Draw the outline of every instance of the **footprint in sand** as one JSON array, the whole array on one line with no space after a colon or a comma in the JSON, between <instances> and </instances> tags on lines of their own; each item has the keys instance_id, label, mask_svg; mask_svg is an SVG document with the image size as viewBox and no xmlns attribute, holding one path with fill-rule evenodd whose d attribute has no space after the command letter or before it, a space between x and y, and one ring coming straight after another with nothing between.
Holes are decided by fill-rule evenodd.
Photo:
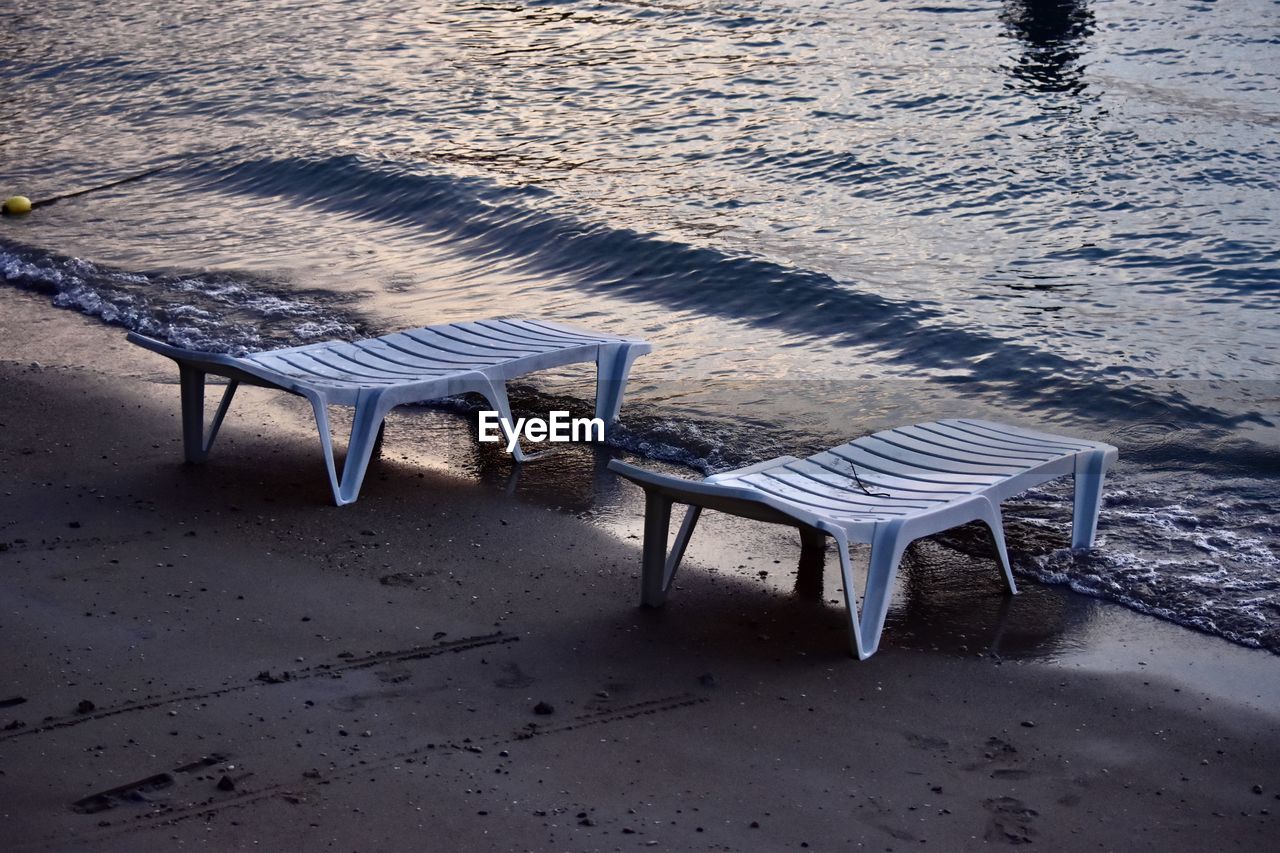
<instances>
[{"instance_id":1,"label":"footprint in sand","mask_svg":"<svg viewBox=\"0 0 1280 853\"><path fill-rule=\"evenodd\" d=\"M988 738L984 744L982 758L978 761L965 765L964 769L971 771L986 771L990 773L991 778L1010 780L1028 778L1032 772L1020 766L1021 762L1018 749L1010 742L999 737L993 736Z\"/></svg>"},{"instance_id":2,"label":"footprint in sand","mask_svg":"<svg viewBox=\"0 0 1280 853\"><path fill-rule=\"evenodd\" d=\"M1002 842L1012 844L1030 844L1036 837L1038 833L1031 824L1039 812L1028 807L1020 800L1010 797L1000 797L983 801L983 807L989 812L990 816L984 838L990 842Z\"/></svg>"},{"instance_id":3,"label":"footprint in sand","mask_svg":"<svg viewBox=\"0 0 1280 853\"><path fill-rule=\"evenodd\" d=\"M908 744L915 748L925 750L942 750L949 747L949 742L942 738L909 732L905 734Z\"/></svg>"},{"instance_id":4,"label":"footprint in sand","mask_svg":"<svg viewBox=\"0 0 1280 853\"><path fill-rule=\"evenodd\" d=\"M503 665L501 669L502 674L494 682L495 686L506 689L519 689L527 687L534 683L535 679L523 672L520 666L512 661Z\"/></svg>"},{"instance_id":5,"label":"footprint in sand","mask_svg":"<svg viewBox=\"0 0 1280 853\"><path fill-rule=\"evenodd\" d=\"M1026 778L1032 775L1030 771L1018 768L1001 768L993 770L990 775L994 779L1017 780Z\"/></svg>"}]
</instances>

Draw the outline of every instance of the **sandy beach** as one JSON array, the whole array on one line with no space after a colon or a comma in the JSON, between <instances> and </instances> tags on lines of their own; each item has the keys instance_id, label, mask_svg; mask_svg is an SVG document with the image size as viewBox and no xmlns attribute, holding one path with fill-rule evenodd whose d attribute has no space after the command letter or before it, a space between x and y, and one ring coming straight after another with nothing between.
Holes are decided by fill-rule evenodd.
<instances>
[{"instance_id":1,"label":"sandy beach","mask_svg":"<svg viewBox=\"0 0 1280 853\"><path fill-rule=\"evenodd\" d=\"M7 850L634 850L972 850L1024 845L1059 850L1263 850L1275 844L1280 806L1280 659L1030 581L1023 595L1006 600L986 558L958 555L955 579L912 579L875 657L861 664L848 657L839 607L759 578L760 572L790 575L797 550L783 532L713 521L663 612L638 609L638 497L590 460L541 473L531 464L513 489L498 456L471 469L448 456L475 454L466 420L452 415L407 416L390 422L387 449L354 506L332 507L305 403L251 389L238 404L208 465L181 464L176 374L168 362L125 344L123 331L49 306L43 297L0 290L0 466L0 834ZM587 512L602 494L608 512ZM411 439L440 433L435 447Z\"/></svg>"}]
</instances>

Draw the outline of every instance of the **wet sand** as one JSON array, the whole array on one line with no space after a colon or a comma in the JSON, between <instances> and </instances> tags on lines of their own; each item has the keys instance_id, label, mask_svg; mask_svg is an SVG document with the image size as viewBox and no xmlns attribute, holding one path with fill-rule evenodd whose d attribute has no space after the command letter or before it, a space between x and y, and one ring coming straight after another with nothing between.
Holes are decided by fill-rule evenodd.
<instances>
[{"instance_id":1,"label":"wet sand","mask_svg":"<svg viewBox=\"0 0 1280 853\"><path fill-rule=\"evenodd\" d=\"M1002 598L993 572L974 573L974 594L913 582L874 658L860 664L847 656L840 610L820 598L762 582L756 570L788 574L786 538L712 521L663 612L637 608L640 520L634 496L588 461L575 482L530 469L522 486L504 489L498 461L483 461L475 476L398 452L417 427L396 422L358 504L332 507L311 423L295 400L252 389L239 398L209 465L181 465L176 372L169 363L124 343L123 332L50 307L42 297L0 290L0 783L0 836L10 850L334 849L363 850L828 850L987 849L1026 844L1065 850L1266 849L1275 842L1280 804L1280 659L1035 584L1012 600ZM470 447L463 421L443 415L453 431L435 451ZM607 518L583 519L599 493L617 499Z\"/></svg>"}]
</instances>

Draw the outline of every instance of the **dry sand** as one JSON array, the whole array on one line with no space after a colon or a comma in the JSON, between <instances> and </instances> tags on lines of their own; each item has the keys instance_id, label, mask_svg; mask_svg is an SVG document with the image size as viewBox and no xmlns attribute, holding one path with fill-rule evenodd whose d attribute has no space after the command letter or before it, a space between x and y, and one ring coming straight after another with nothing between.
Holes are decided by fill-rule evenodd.
<instances>
[{"instance_id":1,"label":"dry sand","mask_svg":"<svg viewBox=\"0 0 1280 853\"><path fill-rule=\"evenodd\" d=\"M500 457L478 457L477 474L392 457L377 464L357 505L331 507L311 423L289 398L252 390L236 405L209 465L185 466L180 461L176 373L167 362L124 344L122 331L50 307L42 297L0 290L0 846L8 850L549 850L969 850L1028 844L1048 850L1273 850L1280 835L1280 659L1035 584L1006 601L994 574L955 559L962 583L920 585L897 608L878 655L860 664L847 656L839 607L761 581L741 553L785 576L789 541L728 522L713 523L663 612L637 609L640 517L632 494L589 461L503 489ZM461 419L439 415L454 449L475 454ZM392 425L389 449L414 436L410 418ZM594 522L578 517L601 502L613 507Z\"/></svg>"}]
</instances>

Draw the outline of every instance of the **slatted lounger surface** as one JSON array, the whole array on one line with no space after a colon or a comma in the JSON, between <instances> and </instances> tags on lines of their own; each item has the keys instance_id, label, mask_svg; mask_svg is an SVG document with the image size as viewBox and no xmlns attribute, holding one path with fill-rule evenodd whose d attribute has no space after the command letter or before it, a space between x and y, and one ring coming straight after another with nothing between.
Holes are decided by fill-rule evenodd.
<instances>
[{"instance_id":1,"label":"slatted lounger surface","mask_svg":"<svg viewBox=\"0 0 1280 853\"><path fill-rule=\"evenodd\" d=\"M652 472L613 459L610 468L646 489L641 602L649 607L662 605L703 507L759 520L799 527L805 549L821 552L828 535L838 544L852 651L862 660L877 651L900 558L910 541L979 519L992 530L1009 591L1017 593L1003 537L1000 504L1007 498L1050 479L1074 474L1075 488L1072 548L1090 548L1095 534L1104 475L1119 454L1113 446L978 420L946 420L879 432L804 459L785 456L695 482ZM849 542L871 543L871 555L860 616L849 552ZM668 556L668 532L673 501L690 506ZM867 489L859 488L854 472Z\"/></svg>"},{"instance_id":2,"label":"slatted lounger surface","mask_svg":"<svg viewBox=\"0 0 1280 853\"><path fill-rule=\"evenodd\" d=\"M546 321L504 318L426 327L355 342L332 341L247 355L242 357L182 349L136 333L127 335L130 341L175 360L180 370L185 458L190 462L204 462L239 383L283 390L307 398L313 406L335 502L341 506L355 501L387 413L396 406L471 392L481 393L503 418L512 419L504 382L537 370L595 360L597 367L596 415L609 427L616 419L633 359L652 350L646 341L581 330ZM327 412L329 404L355 407L351 436L340 477L335 464ZM205 374L222 375L230 380L206 438L203 413ZM517 447L513 454L519 462L530 458Z\"/></svg>"}]
</instances>

